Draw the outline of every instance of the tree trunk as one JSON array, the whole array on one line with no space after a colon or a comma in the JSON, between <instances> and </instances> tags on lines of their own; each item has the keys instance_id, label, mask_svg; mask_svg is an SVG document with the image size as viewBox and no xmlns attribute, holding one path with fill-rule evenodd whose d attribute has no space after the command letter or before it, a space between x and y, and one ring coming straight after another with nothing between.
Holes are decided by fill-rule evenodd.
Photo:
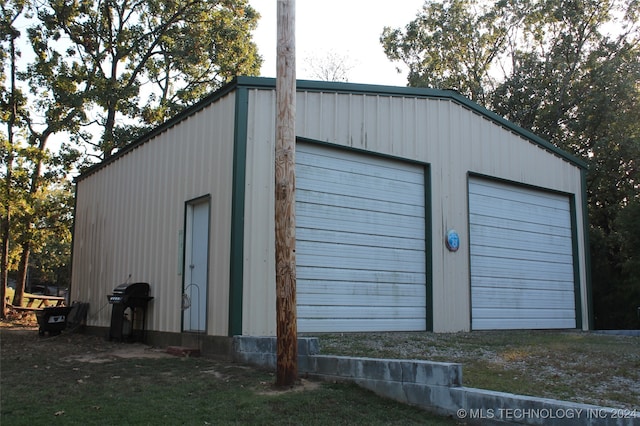
<instances>
[{"instance_id":1,"label":"tree trunk","mask_svg":"<svg viewBox=\"0 0 640 426\"><path fill-rule=\"evenodd\" d=\"M24 240L21 245L22 251L19 263L18 272L18 277L13 302L13 306L21 306L26 283L30 255L32 235L23 236ZM31 178L29 193L32 196L36 194L39 189L41 182L41 173L43 165L41 156L35 163L33 172ZM40 135L32 135L30 145L35 146L37 141L38 150L44 153L48 138L52 132L49 127ZM25 215L24 224L27 231L31 229L34 219L32 214Z\"/></svg>"},{"instance_id":2,"label":"tree trunk","mask_svg":"<svg viewBox=\"0 0 640 426\"><path fill-rule=\"evenodd\" d=\"M0 318L6 318L6 290L8 282L9 253L10 245L9 247L11 219L11 187L12 175L13 149L11 131L10 131L8 151L6 166L7 170L5 180L6 211L2 221L2 248L0 264L1 274L0 281ZM12 125L8 126L11 130Z\"/></svg>"},{"instance_id":3,"label":"tree trunk","mask_svg":"<svg viewBox=\"0 0 640 426\"><path fill-rule=\"evenodd\" d=\"M18 272L18 277L15 290L14 297L12 302L14 306L21 306L25 290L27 276L30 253L30 243L31 242L27 241L22 244L22 251L19 263Z\"/></svg>"},{"instance_id":4,"label":"tree trunk","mask_svg":"<svg viewBox=\"0 0 640 426\"><path fill-rule=\"evenodd\" d=\"M108 158L112 156L116 145L114 137L115 120L116 112L116 101L109 101L109 105L107 113L107 118L105 123L105 127L102 145L101 147L102 155L103 160Z\"/></svg>"},{"instance_id":5,"label":"tree trunk","mask_svg":"<svg viewBox=\"0 0 640 426\"><path fill-rule=\"evenodd\" d=\"M298 380L297 346L296 277L295 236L295 103L296 90L295 69L295 0L278 0L278 14L276 102L277 115L276 120L275 185L276 292L277 348L277 386L291 386Z\"/></svg>"},{"instance_id":6,"label":"tree trunk","mask_svg":"<svg viewBox=\"0 0 640 426\"><path fill-rule=\"evenodd\" d=\"M3 218L2 229L2 249L0 263L1 276L0 277L0 318L6 318L6 289L8 282L9 252L10 248L11 204L12 171L13 163L13 129L17 117L16 84L16 58L15 41L17 34L13 31L10 43L10 79L11 83L10 92L10 105L11 111L7 125L8 143L6 161L5 191L6 201L6 212Z\"/></svg>"}]
</instances>

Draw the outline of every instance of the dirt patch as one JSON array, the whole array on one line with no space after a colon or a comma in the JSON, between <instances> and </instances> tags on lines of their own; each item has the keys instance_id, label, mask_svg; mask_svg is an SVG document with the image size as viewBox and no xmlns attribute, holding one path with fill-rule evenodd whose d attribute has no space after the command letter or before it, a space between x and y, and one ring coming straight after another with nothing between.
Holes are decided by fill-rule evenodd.
<instances>
[{"instance_id":1,"label":"dirt patch","mask_svg":"<svg viewBox=\"0 0 640 426\"><path fill-rule=\"evenodd\" d=\"M172 357L164 349L150 346L139 343L125 343L109 341L105 338L63 331L61 334L52 336L46 335L41 337L38 333L38 327L29 319L21 321L0 321L0 334L2 338L3 350L3 355L18 358L27 357L30 352L45 352L58 359L70 362L95 363L104 363L119 359L144 358L157 358Z\"/></svg>"},{"instance_id":2,"label":"dirt patch","mask_svg":"<svg viewBox=\"0 0 640 426\"><path fill-rule=\"evenodd\" d=\"M319 382L310 381L305 379L301 379L296 385L289 387L278 387L270 383L266 382L261 382L260 384L268 388L255 392L260 395L280 395L286 393L293 393L317 390L322 384Z\"/></svg>"},{"instance_id":3,"label":"dirt patch","mask_svg":"<svg viewBox=\"0 0 640 426\"><path fill-rule=\"evenodd\" d=\"M63 358L64 361L76 362L99 363L109 362L118 359L159 358L166 358L173 357L162 349L144 345L142 344L126 344L126 346L113 348L107 351L94 353L93 352L82 354L68 356Z\"/></svg>"}]
</instances>

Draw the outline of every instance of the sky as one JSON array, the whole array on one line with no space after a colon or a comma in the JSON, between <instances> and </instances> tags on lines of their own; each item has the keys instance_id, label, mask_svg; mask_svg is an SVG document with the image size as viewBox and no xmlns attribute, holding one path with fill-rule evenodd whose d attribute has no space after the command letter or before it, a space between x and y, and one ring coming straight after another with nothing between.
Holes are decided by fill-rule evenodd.
<instances>
[{"instance_id":1,"label":"sky","mask_svg":"<svg viewBox=\"0 0 640 426\"><path fill-rule=\"evenodd\" d=\"M423 0L299 0L295 2L296 50L296 73L298 79L310 79L312 74L308 59L321 60L332 54L344 58L349 69L347 76L349 82L401 86L406 86L406 68L402 63L389 61L384 52L379 40L384 27L403 28L414 19L424 4ZM261 75L267 77L276 77L277 0L249 0L250 5L259 12L261 17L254 33L254 40L263 59ZM404 70L399 74L396 70L399 66Z\"/></svg>"}]
</instances>

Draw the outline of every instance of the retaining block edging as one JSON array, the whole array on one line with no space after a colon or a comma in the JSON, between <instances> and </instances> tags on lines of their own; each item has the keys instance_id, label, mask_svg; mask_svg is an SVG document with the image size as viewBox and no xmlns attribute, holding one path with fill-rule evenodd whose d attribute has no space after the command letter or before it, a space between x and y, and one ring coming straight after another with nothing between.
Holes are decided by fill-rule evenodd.
<instances>
[{"instance_id":1,"label":"retaining block edging","mask_svg":"<svg viewBox=\"0 0 640 426\"><path fill-rule=\"evenodd\" d=\"M298 338L298 368L300 374L306 374L326 380L351 381L382 396L419 407L425 410L459 419L471 424L494 425L512 424L517 425L583 426L640 426L640 411L624 410L521 395L470 388L462 386L462 368L461 364L415 360L406 360L320 355L318 338ZM271 369L276 369L276 337L233 336L232 352L234 361Z\"/></svg>"}]
</instances>

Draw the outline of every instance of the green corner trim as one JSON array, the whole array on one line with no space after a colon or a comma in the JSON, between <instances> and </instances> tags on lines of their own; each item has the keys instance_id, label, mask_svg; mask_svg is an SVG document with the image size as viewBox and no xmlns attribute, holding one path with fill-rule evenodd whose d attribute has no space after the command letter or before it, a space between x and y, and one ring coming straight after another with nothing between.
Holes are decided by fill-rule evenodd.
<instances>
[{"instance_id":1,"label":"green corner trim","mask_svg":"<svg viewBox=\"0 0 640 426\"><path fill-rule=\"evenodd\" d=\"M233 170L232 205L230 255L229 319L228 336L242 335L243 297L244 224L245 198L246 166L247 133L248 125L248 89L239 86L236 91L235 108Z\"/></svg>"},{"instance_id":2,"label":"green corner trim","mask_svg":"<svg viewBox=\"0 0 640 426\"><path fill-rule=\"evenodd\" d=\"M585 280L587 304L586 308L588 313L588 330L594 330L595 326L592 289L591 269L590 242L590 234L587 193L587 170L581 170L581 181L583 230L584 235L583 242L584 246Z\"/></svg>"},{"instance_id":3,"label":"green corner trim","mask_svg":"<svg viewBox=\"0 0 640 426\"><path fill-rule=\"evenodd\" d=\"M572 238L573 269L574 283L575 314L576 318L576 329L582 329L582 316L583 308L582 310L581 284L580 263L578 237L579 235L577 227L577 207L575 194L570 199L571 230Z\"/></svg>"},{"instance_id":4,"label":"green corner trim","mask_svg":"<svg viewBox=\"0 0 640 426\"><path fill-rule=\"evenodd\" d=\"M426 164L424 172L425 208L425 251L426 273L426 331L433 331L434 327L433 300L433 242L432 219L432 201L431 178L431 167Z\"/></svg>"}]
</instances>

